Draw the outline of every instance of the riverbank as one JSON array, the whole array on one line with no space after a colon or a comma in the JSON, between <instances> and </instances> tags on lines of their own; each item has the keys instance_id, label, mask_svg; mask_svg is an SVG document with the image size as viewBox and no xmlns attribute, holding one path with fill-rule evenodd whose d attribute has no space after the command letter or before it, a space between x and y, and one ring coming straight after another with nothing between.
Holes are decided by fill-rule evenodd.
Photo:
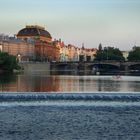
<instances>
[{"instance_id":1,"label":"riverbank","mask_svg":"<svg viewBox=\"0 0 140 140\"><path fill-rule=\"evenodd\" d=\"M43 63L37 62L29 62L31 63L27 62L29 63L24 62L23 64L23 62L18 64L20 65L22 71L24 71L24 73L29 73L27 74L36 73L41 73L50 74L50 64L48 61L47 63L45 62L46 63L41 62Z\"/></svg>"}]
</instances>

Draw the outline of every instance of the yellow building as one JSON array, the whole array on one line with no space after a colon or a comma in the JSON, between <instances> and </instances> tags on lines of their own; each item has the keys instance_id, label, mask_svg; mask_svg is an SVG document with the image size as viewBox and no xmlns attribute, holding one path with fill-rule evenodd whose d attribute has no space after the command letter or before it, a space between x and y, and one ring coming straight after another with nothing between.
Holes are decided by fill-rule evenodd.
<instances>
[{"instance_id":1,"label":"yellow building","mask_svg":"<svg viewBox=\"0 0 140 140\"><path fill-rule=\"evenodd\" d=\"M31 43L15 39L13 40L2 41L0 46L0 50L3 52L7 52L9 54L16 56L19 61L28 61L34 59L34 52L35 46L34 48L34 43Z\"/></svg>"}]
</instances>

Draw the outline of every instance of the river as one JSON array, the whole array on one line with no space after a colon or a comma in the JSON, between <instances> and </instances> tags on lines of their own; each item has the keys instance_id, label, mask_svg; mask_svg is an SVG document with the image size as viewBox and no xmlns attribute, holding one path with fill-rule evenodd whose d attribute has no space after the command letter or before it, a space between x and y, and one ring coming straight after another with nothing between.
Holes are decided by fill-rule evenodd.
<instances>
[{"instance_id":1,"label":"river","mask_svg":"<svg viewBox=\"0 0 140 140\"><path fill-rule=\"evenodd\" d=\"M34 74L27 75L23 74L15 74L13 75L0 75L0 92L1 90L0 99L0 139L3 140L127 140L139 140L140 136L140 78L136 76L90 76L56 75Z\"/></svg>"},{"instance_id":2,"label":"river","mask_svg":"<svg viewBox=\"0 0 140 140\"><path fill-rule=\"evenodd\" d=\"M0 75L0 92L5 92L3 91L12 92L115 92L139 92L140 90L140 77L138 76L100 76L92 75L88 76L82 75L83 76L75 75L55 75L35 74L29 74L31 75L23 74L16 74L12 75Z\"/></svg>"}]
</instances>

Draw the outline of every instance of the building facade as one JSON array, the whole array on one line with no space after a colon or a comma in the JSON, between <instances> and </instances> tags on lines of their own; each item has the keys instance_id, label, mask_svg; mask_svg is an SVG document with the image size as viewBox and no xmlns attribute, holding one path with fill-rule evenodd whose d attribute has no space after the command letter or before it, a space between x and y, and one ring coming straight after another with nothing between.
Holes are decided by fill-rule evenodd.
<instances>
[{"instance_id":1,"label":"building facade","mask_svg":"<svg viewBox=\"0 0 140 140\"><path fill-rule=\"evenodd\" d=\"M30 40L26 41L21 40L14 37L7 37L4 39L1 38L0 43L0 51L4 52L8 52L6 53L16 56L19 61L30 61L34 59L35 55L34 51L35 52L34 42Z\"/></svg>"},{"instance_id":2,"label":"building facade","mask_svg":"<svg viewBox=\"0 0 140 140\"><path fill-rule=\"evenodd\" d=\"M18 32L17 37L18 38L22 39L23 40L33 39L35 43L35 52L36 60L43 61L59 61L59 49L52 40L51 34L47 31L46 31L44 27L39 26L35 25L36 26L30 25L32 26L27 26Z\"/></svg>"},{"instance_id":3,"label":"building facade","mask_svg":"<svg viewBox=\"0 0 140 140\"><path fill-rule=\"evenodd\" d=\"M84 48L84 46L82 46L82 48L77 47L71 44L67 45L65 45L63 41L60 40L62 39L56 40L55 38L55 42L54 40L56 46L57 46L58 49L59 47L59 61L62 62L66 62L73 61L71 62L86 61L93 61L95 57L95 55L97 51L98 50L94 48L88 49L89 48Z\"/></svg>"},{"instance_id":4,"label":"building facade","mask_svg":"<svg viewBox=\"0 0 140 140\"><path fill-rule=\"evenodd\" d=\"M122 51L123 56L125 59L126 62L128 59L129 51Z\"/></svg>"},{"instance_id":5,"label":"building facade","mask_svg":"<svg viewBox=\"0 0 140 140\"><path fill-rule=\"evenodd\" d=\"M82 48L76 47L77 46L71 44L67 45L60 39L58 40L52 40L52 37L50 33L43 27L36 25L28 25L17 33L16 37L11 37L0 35L0 51L3 51L15 56L17 56L17 59L20 61L47 61L51 62L52 61L66 62L73 61L71 62L86 61L93 61L94 59L94 57L97 51L98 50L93 48L91 49L85 48L83 43Z\"/></svg>"}]
</instances>

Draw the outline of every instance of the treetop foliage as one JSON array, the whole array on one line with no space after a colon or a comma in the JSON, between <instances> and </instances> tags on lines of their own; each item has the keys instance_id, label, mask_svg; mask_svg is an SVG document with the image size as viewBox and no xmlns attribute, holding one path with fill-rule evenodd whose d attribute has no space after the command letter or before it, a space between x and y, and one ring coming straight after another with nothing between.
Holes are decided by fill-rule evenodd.
<instances>
[{"instance_id":1,"label":"treetop foliage","mask_svg":"<svg viewBox=\"0 0 140 140\"><path fill-rule=\"evenodd\" d=\"M140 47L134 46L132 51L130 51L128 57L128 61L140 61Z\"/></svg>"},{"instance_id":2,"label":"treetop foliage","mask_svg":"<svg viewBox=\"0 0 140 140\"><path fill-rule=\"evenodd\" d=\"M110 46L106 47L103 48L101 44L99 44L99 47L97 53L95 57L95 60L101 61L106 60L113 60L120 61L124 61L125 59L123 56L122 52L117 48L111 47Z\"/></svg>"},{"instance_id":3,"label":"treetop foliage","mask_svg":"<svg viewBox=\"0 0 140 140\"><path fill-rule=\"evenodd\" d=\"M13 69L17 69L18 67L17 61L15 56L11 55L7 54L9 53L4 52L0 52L0 70L7 71L13 71Z\"/></svg>"}]
</instances>

